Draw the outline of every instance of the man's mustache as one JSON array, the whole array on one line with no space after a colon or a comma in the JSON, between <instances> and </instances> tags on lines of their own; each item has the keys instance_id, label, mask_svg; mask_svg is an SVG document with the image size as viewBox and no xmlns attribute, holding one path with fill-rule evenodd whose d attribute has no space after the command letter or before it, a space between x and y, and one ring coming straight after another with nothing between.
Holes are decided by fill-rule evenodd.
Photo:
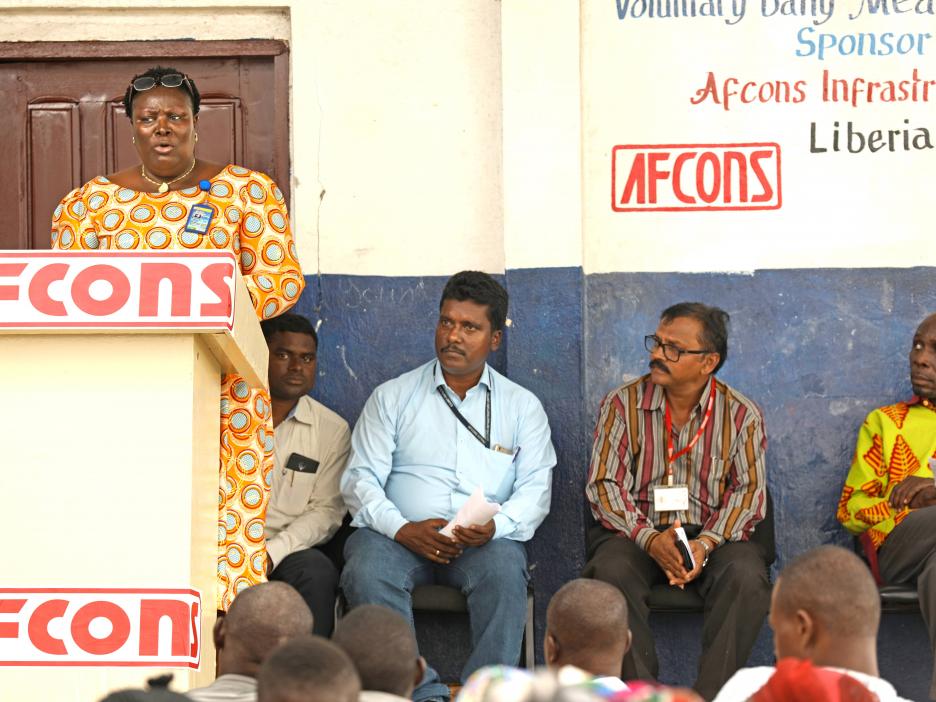
<instances>
[{"instance_id":1,"label":"man's mustache","mask_svg":"<svg viewBox=\"0 0 936 702\"><path fill-rule=\"evenodd\" d=\"M441 348L441 353L445 353L450 351L461 355L465 355L465 352L461 348L454 345L449 345Z\"/></svg>"},{"instance_id":2,"label":"man's mustache","mask_svg":"<svg viewBox=\"0 0 936 702\"><path fill-rule=\"evenodd\" d=\"M667 366L661 361L657 359L654 359L649 362L649 368L655 368L659 370L664 373L671 374Z\"/></svg>"}]
</instances>

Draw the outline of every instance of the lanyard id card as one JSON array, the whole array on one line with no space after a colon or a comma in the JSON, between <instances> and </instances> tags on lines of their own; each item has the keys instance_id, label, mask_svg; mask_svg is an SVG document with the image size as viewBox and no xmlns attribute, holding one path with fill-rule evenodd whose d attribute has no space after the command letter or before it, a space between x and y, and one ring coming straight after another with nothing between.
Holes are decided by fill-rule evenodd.
<instances>
[{"instance_id":1,"label":"lanyard id card","mask_svg":"<svg viewBox=\"0 0 936 702\"><path fill-rule=\"evenodd\" d=\"M684 484L679 485L656 485L651 487L653 495L654 510L657 512L678 511L688 511L689 505L688 486Z\"/></svg>"},{"instance_id":2,"label":"lanyard id card","mask_svg":"<svg viewBox=\"0 0 936 702\"><path fill-rule=\"evenodd\" d=\"M665 408L665 431L667 439L667 450L665 476L665 485L652 486L654 506L655 512L676 511L685 511L689 509L688 488L687 484L673 484L673 463L692 449L702 436L712 413L716 388L714 375L711 380L710 391L705 414L698 430L687 446L677 452L674 451L672 423L669 404Z\"/></svg>"},{"instance_id":3,"label":"lanyard id card","mask_svg":"<svg viewBox=\"0 0 936 702\"><path fill-rule=\"evenodd\" d=\"M207 233L209 227L214 214L214 210L210 205L204 204L194 204L191 209L189 216L185 226L185 232L203 235Z\"/></svg>"}]
</instances>

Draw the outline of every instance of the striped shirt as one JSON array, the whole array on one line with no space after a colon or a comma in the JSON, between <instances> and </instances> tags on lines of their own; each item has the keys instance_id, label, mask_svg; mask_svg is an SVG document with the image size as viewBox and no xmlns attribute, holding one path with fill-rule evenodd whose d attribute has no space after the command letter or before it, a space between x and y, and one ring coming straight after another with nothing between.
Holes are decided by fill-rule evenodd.
<instances>
[{"instance_id":1,"label":"striped shirt","mask_svg":"<svg viewBox=\"0 0 936 702\"><path fill-rule=\"evenodd\" d=\"M765 460L766 438L763 416L754 403L722 382L716 381L712 415L696 445L673 463L674 484L688 484L689 508L687 513L655 512L651 487L663 484L667 462L667 442L665 438L665 392L645 375L609 393L602 402L596 427L586 493L593 515L604 527L622 533L645 549L657 525L669 525L678 515L684 523L701 525L703 534L716 542L747 540L754 526L764 517L766 494ZM679 429L672 427L674 455L690 443L702 424L712 385L708 382L698 404L693 409L688 422Z\"/></svg>"}]
</instances>

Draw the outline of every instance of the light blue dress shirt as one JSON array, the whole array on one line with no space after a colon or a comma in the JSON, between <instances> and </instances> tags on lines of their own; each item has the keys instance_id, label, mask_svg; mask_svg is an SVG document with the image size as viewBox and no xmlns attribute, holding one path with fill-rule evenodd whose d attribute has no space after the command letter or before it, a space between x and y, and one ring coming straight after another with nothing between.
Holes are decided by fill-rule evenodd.
<instances>
[{"instance_id":1,"label":"light blue dress shirt","mask_svg":"<svg viewBox=\"0 0 936 702\"><path fill-rule=\"evenodd\" d=\"M341 491L353 517L353 526L370 528L392 539L403 524L433 518L450 519L480 484L488 500L501 504L501 510L495 517L495 537L527 542L550 510L552 468L556 463L547 417L536 396L485 365L479 384L467 391L464 401L446 385L438 362L434 360L381 385L371 394L353 431L351 456L341 481ZM487 388L491 393L491 449L487 448L460 423L436 389L441 385L461 414L483 435ZM495 445L510 450L510 455L494 449Z\"/></svg>"}]
</instances>

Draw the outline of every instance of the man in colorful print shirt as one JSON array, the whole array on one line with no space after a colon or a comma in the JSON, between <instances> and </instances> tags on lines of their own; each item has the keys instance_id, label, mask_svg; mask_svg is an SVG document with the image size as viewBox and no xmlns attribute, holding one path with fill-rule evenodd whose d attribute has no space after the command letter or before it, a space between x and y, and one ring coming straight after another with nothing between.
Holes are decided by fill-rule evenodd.
<instances>
[{"instance_id":1,"label":"man in colorful print shirt","mask_svg":"<svg viewBox=\"0 0 936 702\"><path fill-rule=\"evenodd\" d=\"M859 433L854 457L839 503L837 518L852 533L860 535L873 570L877 571L882 581L891 584L916 582L923 616L927 625L931 642L936 642L936 509L926 509L936 505L936 487L933 473L936 466L936 314L930 314L919 326L914 335L909 357L911 383L914 395L909 402L901 402L876 409L868 415ZM930 699L936 699L936 672L930 686Z\"/></svg>"}]
</instances>

